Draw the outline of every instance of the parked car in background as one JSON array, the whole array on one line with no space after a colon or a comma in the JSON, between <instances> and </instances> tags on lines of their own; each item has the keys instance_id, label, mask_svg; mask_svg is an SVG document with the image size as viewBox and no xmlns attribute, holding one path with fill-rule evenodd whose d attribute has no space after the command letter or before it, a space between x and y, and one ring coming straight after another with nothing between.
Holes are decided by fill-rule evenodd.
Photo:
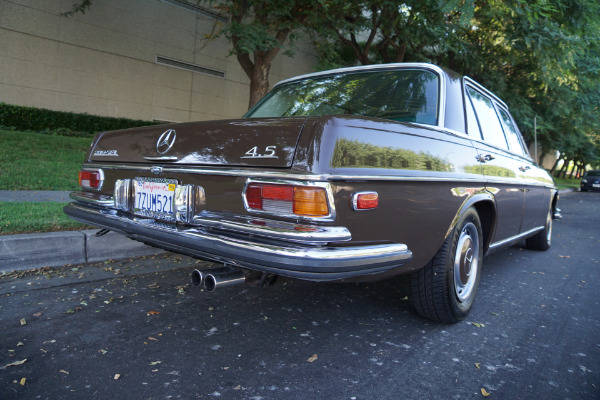
<instances>
[{"instance_id":1,"label":"parked car in background","mask_svg":"<svg viewBox=\"0 0 600 400\"><path fill-rule=\"evenodd\" d=\"M472 79L430 64L387 64L319 72L282 81L241 119L164 125L100 133L94 139L80 174L81 191L72 193L73 202L64 211L74 219L119 233L154 246L225 264L227 268L192 272L192 282L208 289L251 280L265 284L278 275L314 281L373 281L403 274L410 276L411 302L418 314L437 321L455 322L464 318L472 307L479 283L484 256L526 238L531 249L546 250L551 246L552 222L558 198L552 178L531 159L522 137L505 103Z\"/></svg>"},{"instance_id":2,"label":"parked car in background","mask_svg":"<svg viewBox=\"0 0 600 400\"><path fill-rule=\"evenodd\" d=\"M595 191L600 191L600 170L591 170L586 172L583 176L581 180L580 189L583 192L590 190Z\"/></svg>"}]
</instances>

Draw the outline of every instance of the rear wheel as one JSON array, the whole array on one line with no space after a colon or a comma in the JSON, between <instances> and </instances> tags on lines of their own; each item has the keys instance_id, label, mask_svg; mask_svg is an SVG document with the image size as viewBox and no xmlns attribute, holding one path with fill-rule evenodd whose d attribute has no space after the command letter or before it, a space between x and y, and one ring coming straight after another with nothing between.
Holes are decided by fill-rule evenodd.
<instances>
[{"instance_id":1,"label":"rear wheel","mask_svg":"<svg viewBox=\"0 0 600 400\"><path fill-rule=\"evenodd\" d=\"M552 227L553 222L552 215L552 208L548 212L544 229L540 231L535 235L527 239L526 238L526 242L527 248L534 250L546 251L551 247Z\"/></svg>"},{"instance_id":2,"label":"rear wheel","mask_svg":"<svg viewBox=\"0 0 600 400\"><path fill-rule=\"evenodd\" d=\"M422 269L411 275L411 302L415 310L424 317L436 321L452 323L462 320L467 316L473 304L480 280L481 266L483 255L483 243L480 219L475 209L470 208L463 215L443 245L430 262Z\"/></svg>"}]
</instances>

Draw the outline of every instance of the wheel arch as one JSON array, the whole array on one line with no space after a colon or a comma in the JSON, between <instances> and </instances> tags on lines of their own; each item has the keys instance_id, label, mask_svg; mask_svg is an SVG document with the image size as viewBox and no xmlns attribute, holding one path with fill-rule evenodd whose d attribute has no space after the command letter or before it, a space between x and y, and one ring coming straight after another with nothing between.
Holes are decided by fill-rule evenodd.
<instances>
[{"instance_id":1,"label":"wheel arch","mask_svg":"<svg viewBox=\"0 0 600 400\"><path fill-rule=\"evenodd\" d=\"M462 216L469 208L473 207L478 214L481 224L483 240L483 251L484 255L487 253L493 234L496 225L497 217L497 211L493 195L487 192L483 192L472 196L464 202L454 219L452 226L448 233L450 233Z\"/></svg>"}]
</instances>

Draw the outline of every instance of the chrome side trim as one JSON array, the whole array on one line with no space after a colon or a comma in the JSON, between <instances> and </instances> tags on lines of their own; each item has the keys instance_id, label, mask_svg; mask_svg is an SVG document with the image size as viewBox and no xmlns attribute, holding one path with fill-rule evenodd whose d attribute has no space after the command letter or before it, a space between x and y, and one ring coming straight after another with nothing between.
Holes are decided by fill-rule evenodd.
<instances>
[{"instance_id":1,"label":"chrome side trim","mask_svg":"<svg viewBox=\"0 0 600 400\"><path fill-rule=\"evenodd\" d=\"M163 173L187 173L205 175L230 176L257 178L292 180L298 180L312 182L335 181L362 181L366 180L387 181L432 182L453 182L484 183L486 182L504 184L516 184L517 181L511 182L504 180L490 180L483 177L463 178L431 176L408 176L386 175L356 175L334 174L300 174L296 172L270 171L247 169L235 169L221 170L205 168L163 167ZM135 171L143 173L151 173L151 167L146 166L94 164L89 164L86 166L102 168L106 170L115 169ZM537 182L525 182L519 181L519 185L546 187L547 188L555 189L554 185Z\"/></svg>"},{"instance_id":2,"label":"chrome side trim","mask_svg":"<svg viewBox=\"0 0 600 400\"><path fill-rule=\"evenodd\" d=\"M177 161L179 157L175 156L144 156L143 158L149 161Z\"/></svg>"},{"instance_id":3,"label":"chrome side trim","mask_svg":"<svg viewBox=\"0 0 600 400\"><path fill-rule=\"evenodd\" d=\"M114 201L112 196L104 195L96 193L85 192L70 192L70 198L80 202L102 207L110 207L114 206Z\"/></svg>"},{"instance_id":4,"label":"chrome side trim","mask_svg":"<svg viewBox=\"0 0 600 400\"><path fill-rule=\"evenodd\" d=\"M493 250L513 242L517 241L533 234L546 228L543 226L539 226L541 227L536 227L525 232L521 233L517 235L494 243L489 245L489 250Z\"/></svg>"}]
</instances>

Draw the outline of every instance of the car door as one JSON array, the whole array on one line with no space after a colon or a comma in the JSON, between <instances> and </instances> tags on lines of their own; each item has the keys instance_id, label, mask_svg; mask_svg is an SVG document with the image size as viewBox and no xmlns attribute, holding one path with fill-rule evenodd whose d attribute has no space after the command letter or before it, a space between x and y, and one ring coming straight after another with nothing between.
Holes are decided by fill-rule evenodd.
<instances>
[{"instance_id":1,"label":"car door","mask_svg":"<svg viewBox=\"0 0 600 400\"><path fill-rule=\"evenodd\" d=\"M509 145L510 151L518 157L519 163L519 177L524 181L525 185L523 189L525 196L525 200L520 233L524 233L544 225L550 202L550 197L551 193L546 186L549 182L546 172L539 168L531 158L521 135L508 110L496 103L497 110Z\"/></svg>"},{"instance_id":2,"label":"car door","mask_svg":"<svg viewBox=\"0 0 600 400\"><path fill-rule=\"evenodd\" d=\"M493 194L496 202L497 216L497 223L492 243L500 242L516 236L520 233L523 213L525 205L525 183L520 168L523 164L523 159L509 151L509 145L495 105L499 100L486 90L474 82L469 80L465 86L465 102L467 117L467 130L478 153L476 162L480 164L486 183L487 190Z\"/></svg>"}]
</instances>

